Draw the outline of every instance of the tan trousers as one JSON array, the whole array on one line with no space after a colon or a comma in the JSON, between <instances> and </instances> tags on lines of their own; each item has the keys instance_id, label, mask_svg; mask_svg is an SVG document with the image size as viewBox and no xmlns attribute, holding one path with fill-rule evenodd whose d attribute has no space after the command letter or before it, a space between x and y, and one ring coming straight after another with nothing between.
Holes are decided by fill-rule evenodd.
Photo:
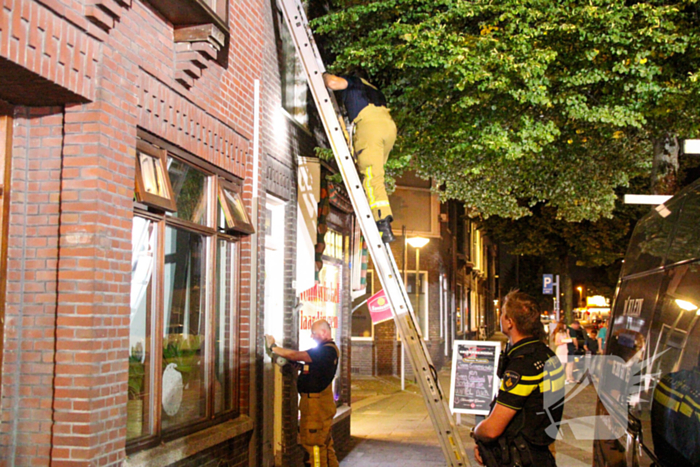
<instances>
[{"instance_id":1,"label":"tan trousers","mask_svg":"<svg viewBox=\"0 0 700 467\"><path fill-rule=\"evenodd\" d=\"M371 104L362 110L354 121L355 127L353 141L354 149L359 169L364 176L363 184L375 221L393 214L392 213L386 190L384 175L384 166L396 140L397 129L388 109L384 107L377 107Z\"/></svg>"},{"instance_id":2,"label":"tan trousers","mask_svg":"<svg viewBox=\"0 0 700 467\"><path fill-rule=\"evenodd\" d=\"M335 453L331 431L333 419L336 412L336 408L331 384L330 386L320 393L301 393L300 408L301 415L300 426L300 441L308 456L307 465L311 467L340 467Z\"/></svg>"}]
</instances>

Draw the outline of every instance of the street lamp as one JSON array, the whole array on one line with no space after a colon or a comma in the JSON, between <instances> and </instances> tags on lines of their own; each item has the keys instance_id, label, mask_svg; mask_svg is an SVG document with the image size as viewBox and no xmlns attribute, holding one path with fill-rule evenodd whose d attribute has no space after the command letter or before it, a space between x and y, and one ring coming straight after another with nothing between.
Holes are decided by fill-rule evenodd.
<instances>
[{"instance_id":1,"label":"street lamp","mask_svg":"<svg viewBox=\"0 0 700 467\"><path fill-rule=\"evenodd\" d=\"M430 239L422 237L414 237L408 238L405 232L405 226L403 231L404 235L405 243L411 245L415 250L416 265L415 294L415 299L416 307L420 306L420 259L420 249L429 243ZM402 342L401 350L402 348L401 371L401 384L402 390L405 390L405 347ZM407 259L406 250L404 247L404 285L407 286L407 276L406 265Z\"/></svg>"}]
</instances>

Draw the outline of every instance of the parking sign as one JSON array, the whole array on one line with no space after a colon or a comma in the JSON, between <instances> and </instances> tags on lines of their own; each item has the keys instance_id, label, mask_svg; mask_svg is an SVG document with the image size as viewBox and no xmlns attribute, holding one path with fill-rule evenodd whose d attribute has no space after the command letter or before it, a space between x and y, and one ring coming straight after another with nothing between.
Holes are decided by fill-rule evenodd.
<instances>
[{"instance_id":1,"label":"parking sign","mask_svg":"<svg viewBox=\"0 0 700 467\"><path fill-rule=\"evenodd\" d=\"M543 274L543 294L548 295L552 295L553 293L553 285L554 287L553 280L553 275L551 274Z\"/></svg>"}]
</instances>

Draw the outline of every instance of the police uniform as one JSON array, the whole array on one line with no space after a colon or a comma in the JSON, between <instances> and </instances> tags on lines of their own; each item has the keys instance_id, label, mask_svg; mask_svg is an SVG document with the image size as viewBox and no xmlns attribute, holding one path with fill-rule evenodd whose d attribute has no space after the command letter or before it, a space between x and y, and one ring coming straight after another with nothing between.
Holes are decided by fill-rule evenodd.
<instances>
[{"instance_id":1,"label":"police uniform","mask_svg":"<svg viewBox=\"0 0 700 467\"><path fill-rule=\"evenodd\" d=\"M657 384L654 390L651 414L652 434L654 450L662 465L678 467L691 467L700 465L700 367L692 370L683 370L665 375Z\"/></svg>"},{"instance_id":2,"label":"police uniform","mask_svg":"<svg viewBox=\"0 0 700 467\"><path fill-rule=\"evenodd\" d=\"M300 441L306 452L305 463L312 467L338 467L339 465L335 452L331 432L332 424L336 411L336 407L331 383L335 375L340 353L334 342L330 341L307 351L312 361L304 365L297 382L297 387L300 397Z\"/></svg>"},{"instance_id":3,"label":"police uniform","mask_svg":"<svg viewBox=\"0 0 700 467\"><path fill-rule=\"evenodd\" d=\"M385 96L375 87L366 81L355 76L343 77L349 85L341 93L341 97L348 113L348 117L355 125L353 144L359 170L364 176L363 184L369 203L374 215L375 221L393 216L386 191L384 166L396 140L397 129L388 109Z\"/></svg>"},{"instance_id":4,"label":"police uniform","mask_svg":"<svg viewBox=\"0 0 700 467\"><path fill-rule=\"evenodd\" d=\"M499 369L501 384L495 403L518 411L502 435L495 441L488 443L479 442L479 451L487 467L512 467L521 466L554 467L556 463L548 447L556 437L563 412L565 373L559 360L551 349L538 339L533 337L528 337L517 342L508 349L502 357Z\"/></svg>"}]
</instances>

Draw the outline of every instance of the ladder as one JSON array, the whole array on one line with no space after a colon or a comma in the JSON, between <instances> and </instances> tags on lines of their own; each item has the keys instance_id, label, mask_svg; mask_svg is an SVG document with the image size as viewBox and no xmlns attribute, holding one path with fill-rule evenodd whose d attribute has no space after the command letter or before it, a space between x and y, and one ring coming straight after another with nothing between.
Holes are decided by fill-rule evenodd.
<instances>
[{"instance_id":1,"label":"ladder","mask_svg":"<svg viewBox=\"0 0 700 467\"><path fill-rule=\"evenodd\" d=\"M390 247L382 241L375 222L345 137L342 121L338 118L337 105L334 98L326 87L322 77L325 67L308 24L305 11L300 0L280 0L284 15L297 52L307 77L310 89L317 107L340 171L348 191L355 212L370 253L394 315L394 319L406 349L443 452L449 466L453 467L470 465L446 400L440 386L437 373L431 361L429 352L419 330L413 310Z\"/></svg>"}]
</instances>

